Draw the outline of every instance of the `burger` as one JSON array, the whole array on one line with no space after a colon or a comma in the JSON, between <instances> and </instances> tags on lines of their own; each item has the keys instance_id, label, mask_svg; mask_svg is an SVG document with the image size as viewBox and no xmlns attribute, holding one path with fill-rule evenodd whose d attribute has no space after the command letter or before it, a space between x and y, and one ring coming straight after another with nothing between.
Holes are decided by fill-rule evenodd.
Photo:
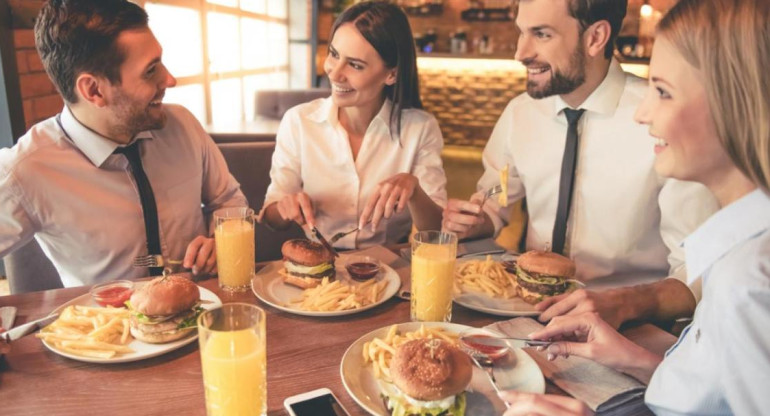
<instances>
[{"instance_id":1,"label":"burger","mask_svg":"<svg viewBox=\"0 0 770 416\"><path fill-rule=\"evenodd\" d=\"M556 253L544 251L530 251L521 255L517 260L516 277L520 298L531 304L536 304L548 296L555 296L566 292L574 286L570 280L574 277L576 269L574 262L570 259Z\"/></svg>"},{"instance_id":2,"label":"burger","mask_svg":"<svg viewBox=\"0 0 770 416\"><path fill-rule=\"evenodd\" d=\"M184 337L196 328L196 319L203 310L200 306L200 296L198 287L187 278L179 275L168 275L161 277L157 277L134 292L127 304L130 311L130 331L132 336L138 340L150 343L167 343Z\"/></svg>"},{"instance_id":3,"label":"burger","mask_svg":"<svg viewBox=\"0 0 770 416\"><path fill-rule=\"evenodd\" d=\"M322 245L306 239L293 239L285 242L282 247L282 253L284 261L285 271L283 275L286 283L305 289L317 286L321 283L322 279L326 277L333 281L336 273L335 270L333 254Z\"/></svg>"},{"instance_id":4,"label":"burger","mask_svg":"<svg viewBox=\"0 0 770 416\"><path fill-rule=\"evenodd\" d=\"M439 339L416 339L408 342L398 347L390 365L392 383L381 382L383 399L392 416L464 416L466 407L466 397L465 390L472 378L472 365L469 356L446 341Z\"/></svg>"}]
</instances>

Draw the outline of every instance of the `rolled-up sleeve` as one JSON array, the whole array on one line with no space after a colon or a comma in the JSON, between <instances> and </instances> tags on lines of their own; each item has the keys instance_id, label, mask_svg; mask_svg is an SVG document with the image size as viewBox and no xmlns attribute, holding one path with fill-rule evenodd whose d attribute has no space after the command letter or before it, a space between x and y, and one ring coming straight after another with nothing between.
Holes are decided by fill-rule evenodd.
<instances>
[{"instance_id":1,"label":"rolled-up sleeve","mask_svg":"<svg viewBox=\"0 0 770 416\"><path fill-rule=\"evenodd\" d=\"M27 244L33 238L35 233L39 228L26 209L21 190L15 179L15 175L5 169L0 169L0 258Z\"/></svg>"},{"instance_id":2,"label":"rolled-up sleeve","mask_svg":"<svg viewBox=\"0 0 770 416\"><path fill-rule=\"evenodd\" d=\"M431 116L424 124L419 142L419 147L413 168L411 173L417 178L422 189L435 203L442 207L446 206L447 201L446 182L447 182L441 158L441 153L443 146L443 138L438 123L434 117Z\"/></svg>"},{"instance_id":3,"label":"rolled-up sleeve","mask_svg":"<svg viewBox=\"0 0 770 416\"><path fill-rule=\"evenodd\" d=\"M664 183L658 198L659 205L661 212L660 235L669 250L668 260L670 267L669 278L674 278L687 284L687 276L685 268L684 250L682 246L683 240L719 209L716 199L706 187L698 183L668 179ZM689 286L697 302L701 297L701 283L700 278L690 282Z\"/></svg>"},{"instance_id":4,"label":"rolled-up sleeve","mask_svg":"<svg viewBox=\"0 0 770 416\"><path fill-rule=\"evenodd\" d=\"M300 125L299 114L293 109L287 112L281 121L276 138L276 146L272 158L270 173L271 182L267 189L262 211L271 204L290 194L302 191L303 187L300 150Z\"/></svg>"}]
</instances>

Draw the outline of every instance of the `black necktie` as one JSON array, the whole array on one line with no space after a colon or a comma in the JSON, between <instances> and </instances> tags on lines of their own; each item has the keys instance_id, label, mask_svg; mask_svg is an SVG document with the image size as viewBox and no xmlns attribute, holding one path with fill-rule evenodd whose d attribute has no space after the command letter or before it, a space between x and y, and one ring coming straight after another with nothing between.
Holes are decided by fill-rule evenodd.
<instances>
[{"instance_id":1,"label":"black necktie","mask_svg":"<svg viewBox=\"0 0 770 416\"><path fill-rule=\"evenodd\" d=\"M577 160L578 140L578 134L577 129L579 120L585 110L574 110L568 108L563 109L569 124L567 132L565 147L562 163L559 192L558 201L558 205L552 239L552 251L558 253L562 254L564 249L566 234L567 223L570 211L572 193L573 189L575 168Z\"/></svg>"},{"instance_id":2,"label":"black necktie","mask_svg":"<svg viewBox=\"0 0 770 416\"><path fill-rule=\"evenodd\" d=\"M159 231L159 226L156 203L150 183L143 168L139 151L139 139L129 146L117 148L113 153L125 155L131 167L131 170L137 185L143 212L146 235L148 254L161 254ZM150 267L150 275L157 275L162 273L163 267Z\"/></svg>"}]
</instances>

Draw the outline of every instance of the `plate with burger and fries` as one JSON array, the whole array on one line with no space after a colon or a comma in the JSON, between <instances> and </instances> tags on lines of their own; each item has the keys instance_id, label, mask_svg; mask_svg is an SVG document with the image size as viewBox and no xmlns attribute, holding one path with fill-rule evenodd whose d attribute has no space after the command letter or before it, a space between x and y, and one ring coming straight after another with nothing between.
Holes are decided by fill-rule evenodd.
<instances>
[{"instance_id":1,"label":"plate with burger and fries","mask_svg":"<svg viewBox=\"0 0 770 416\"><path fill-rule=\"evenodd\" d=\"M374 259L359 262L350 260L359 257L354 253L343 253L337 259L320 244L304 239L296 239L285 242L282 248L283 260L270 263L256 273L252 281L252 289L257 298L269 305L283 311L306 316L323 317L340 316L361 312L375 307L385 302L396 294L401 284L400 276L390 267Z\"/></svg>"},{"instance_id":2,"label":"plate with burger and fries","mask_svg":"<svg viewBox=\"0 0 770 416\"><path fill-rule=\"evenodd\" d=\"M195 341L197 337L197 317L203 310L217 307L223 304L216 294L195 284L187 278L179 275L169 275L142 282L135 282L135 289L125 307L100 307L89 294L80 296L62 305L52 312L60 314L58 319L42 329L36 336L41 339L45 347L56 354L75 360L92 363L125 363L149 358L164 354Z\"/></svg>"},{"instance_id":3,"label":"plate with burger and fries","mask_svg":"<svg viewBox=\"0 0 770 416\"><path fill-rule=\"evenodd\" d=\"M547 297L569 292L585 285L574 279L575 271L574 261L555 253L544 251L530 251L519 256L515 261L505 260L500 256L488 255L458 259L455 274L455 291L454 302L470 309L501 316L537 316L539 312L533 306Z\"/></svg>"},{"instance_id":4,"label":"plate with burger and fries","mask_svg":"<svg viewBox=\"0 0 770 416\"><path fill-rule=\"evenodd\" d=\"M351 396L363 409L374 415L437 414L459 416L502 414L507 407L498 397L484 371L473 365L460 340L461 335L500 336L496 332L451 323L429 322L408 322L378 329L361 337L350 346L343 356L340 367L340 372L343 384ZM496 381L499 389L538 393L546 391L544 377L536 362L525 352L518 348L510 348L502 355L495 357L493 367Z\"/></svg>"}]
</instances>

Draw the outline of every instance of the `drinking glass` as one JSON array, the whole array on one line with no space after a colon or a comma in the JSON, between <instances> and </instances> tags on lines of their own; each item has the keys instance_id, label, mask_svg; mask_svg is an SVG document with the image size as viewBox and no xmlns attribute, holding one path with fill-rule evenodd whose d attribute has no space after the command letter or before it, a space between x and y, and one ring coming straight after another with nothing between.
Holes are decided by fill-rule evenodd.
<instances>
[{"instance_id":1,"label":"drinking glass","mask_svg":"<svg viewBox=\"0 0 770 416\"><path fill-rule=\"evenodd\" d=\"M199 341L207 415L212 416L228 415L251 416L265 416L267 409L266 362L266 316L264 310L254 305L243 303L227 303L218 308L203 312L198 319Z\"/></svg>"},{"instance_id":2,"label":"drinking glass","mask_svg":"<svg viewBox=\"0 0 770 416\"><path fill-rule=\"evenodd\" d=\"M411 272L411 302L410 315L412 321L432 321L449 322L451 318L453 294L454 271L458 240L456 234L437 231L422 231L415 234L412 243Z\"/></svg>"},{"instance_id":3,"label":"drinking glass","mask_svg":"<svg viewBox=\"0 0 770 416\"><path fill-rule=\"evenodd\" d=\"M214 212L215 226L215 237L219 285L223 289L229 291L243 291L248 289L255 270L254 210L244 207L221 208Z\"/></svg>"}]
</instances>

